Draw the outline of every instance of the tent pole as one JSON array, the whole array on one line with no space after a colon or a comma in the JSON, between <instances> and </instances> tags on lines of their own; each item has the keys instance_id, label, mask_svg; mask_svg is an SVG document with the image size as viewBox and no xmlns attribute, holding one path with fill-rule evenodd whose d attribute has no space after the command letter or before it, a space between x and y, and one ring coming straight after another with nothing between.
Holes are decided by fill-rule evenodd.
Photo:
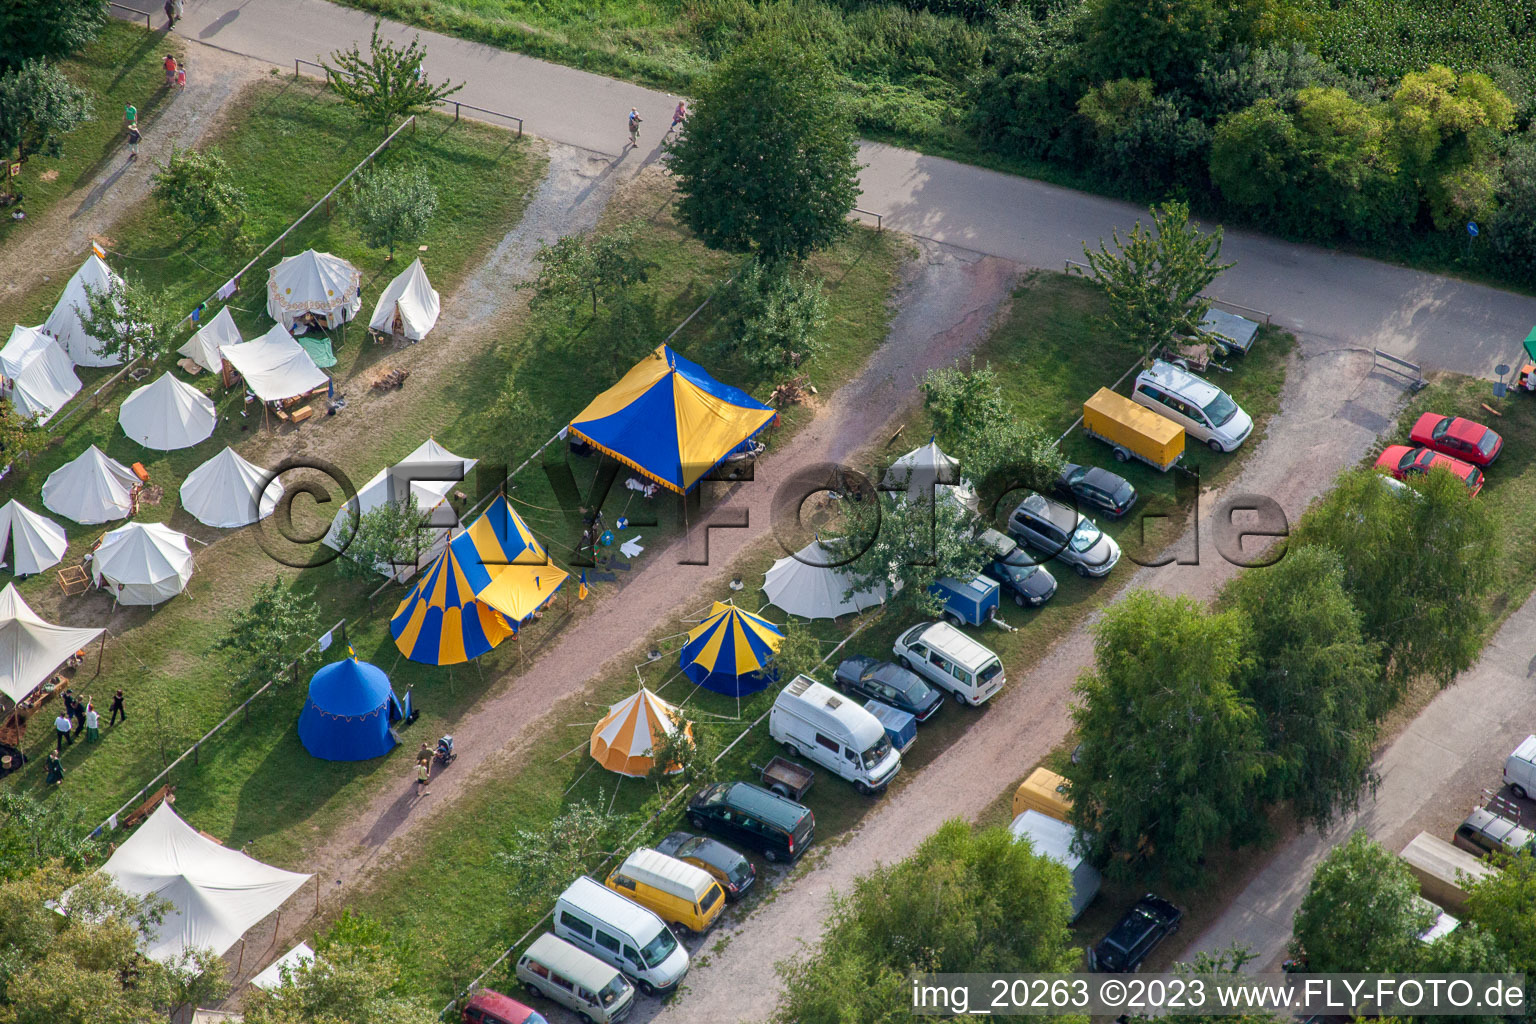
<instances>
[{"instance_id":1,"label":"tent pole","mask_svg":"<svg viewBox=\"0 0 1536 1024\"><path fill-rule=\"evenodd\" d=\"M320 911L321 891L321 875L317 872L315 876L316 884L315 916L319 916Z\"/></svg>"},{"instance_id":2,"label":"tent pole","mask_svg":"<svg viewBox=\"0 0 1536 1024\"><path fill-rule=\"evenodd\" d=\"M274 924L272 940L267 953L276 948L280 928L281 916L281 911L279 908Z\"/></svg>"},{"instance_id":3,"label":"tent pole","mask_svg":"<svg viewBox=\"0 0 1536 1024\"><path fill-rule=\"evenodd\" d=\"M239 956L237 962L235 976L239 977L243 963L243 958L246 944L246 940L242 937Z\"/></svg>"},{"instance_id":4,"label":"tent pole","mask_svg":"<svg viewBox=\"0 0 1536 1024\"><path fill-rule=\"evenodd\" d=\"M107 636L107 630L104 628L102 632L101 643L98 652L98 663L92 679L99 677L104 657L104 648Z\"/></svg>"}]
</instances>

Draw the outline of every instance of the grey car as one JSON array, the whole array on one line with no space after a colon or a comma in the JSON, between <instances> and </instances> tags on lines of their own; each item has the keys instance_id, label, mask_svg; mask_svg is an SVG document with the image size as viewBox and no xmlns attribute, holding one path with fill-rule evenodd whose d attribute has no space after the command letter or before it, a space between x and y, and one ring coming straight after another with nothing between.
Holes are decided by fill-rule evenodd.
<instances>
[{"instance_id":1,"label":"grey car","mask_svg":"<svg viewBox=\"0 0 1536 1024\"><path fill-rule=\"evenodd\" d=\"M1107 575L1119 560L1121 552L1115 541L1100 530L1097 525L1071 508L1037 493L1030 493L1009 516L1008 531L1016 540L1052 558L1057 558L1069 565L1082 577L1101 577Z\"/></svg>"}]
</instances>

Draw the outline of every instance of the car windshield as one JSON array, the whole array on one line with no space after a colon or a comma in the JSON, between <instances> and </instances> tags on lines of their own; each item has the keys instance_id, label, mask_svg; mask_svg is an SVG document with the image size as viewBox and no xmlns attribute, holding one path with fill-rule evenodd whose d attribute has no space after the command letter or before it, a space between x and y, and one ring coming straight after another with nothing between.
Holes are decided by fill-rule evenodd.
<instances>
[{"instance_id":1,"label":"car windshield","mask_svg":"<svg viewBox=\"0 0 1536 1024\"><path fill-rule=\"evenodd\" d=\"M1117 504L1123 504L1131 500L1135 493L1133 488L1128 482L1124 482L1112 495L1113 501Z\"/></svg>"},{"instance_id":2,"label":"car windshield","mask_svg":"<svg viewBox=\"0 0 1536 1024\"><path fill-rule=\"evenodd\" d=\"M1075 486L1082 482L1088 471L1086 467L1079 467L1067 473L1066 477L1066 481L1069 486Z\"/></svg>"},{"instance_id":3,"label":"car windshield","mask_svg":"<svg viewBox=\"0 0 1536 1024\"><path fill-rule=\"evenodd\" d=\"M1223 392L1218 391L1216 397L1202 409L1204 414L1213 425L1219 427L1224 425L1231 420L1238 410L1238 406Z\"/></svg>"},{"instance_id":4,"label":"car windshield","mask_svg":"<svg viewBox=\"0 0 1536 1024\"><path fill-rule=\"evenodd\" d=\"M1481 485L1483 478L1482 472L1474 468L1466 476L1465 481L1469 489L1475 490Z\"/></svg>"},{"instance_id":5,"label":"car windshield","mask_svg":"<svg viewBox=\"0 0 1536 1024\"><path fill-rule=\"evenodd\" d=\"M752 869L749 862L743 858L738 860L728 873L728 877L731 882L738 884L742 883L750 877L752 873Z\"/></svg>"},{"instance_id":6,"label":"car windshield","mask_svg":"<svg viewBox=\"0 0 1536 1024\"><path fill-rule=\"evenodd\" d=\"M998 561L1011 569L1030 570L1038 567L1036 561L1021 548L1017 547L1006 556Z\"/></svg>"},{"instance_id":7,"label":"car windshield","mask_svg":"<svg viewBox=\"0 0 1536 1024\"><path fill-rule=\"evenodd\" d=\"M621 976L617 976L598 993L601 1003L605 1006L611 1005L624 993L625 983Z\"/></svg>"},{"instance_id":8,"label":"car windshield","mask_svg":"<svg viewBox=\"0 0 1536 1024\"><path fill-rule=\"evenodd\" d=\"M985 666L981 670L978 674L980 681L987 682L997 676L1003 670L999 660L993 659Z\"/></svg>"},{"instance_id":9,"label":"car windshield","mask_svg":"<svg viewBox=\"0 0 1536 1024\"><path fill-rule=\"evenodd\" d=\"M1078 552L1086 552L1096 544L1101 536L1100 530L1089 520L1081 517L1071 539L1071 548Z\"/></svg>"},{"instance_id":10,"label":"car windshield","mask_svg":"<svg viewBox=\"0 0 1536 1024\"><path fill-rule=\"evenodd\" d=\"M862 754L863 765L866 770L873 769L884 760L891 750L891 745L888 737L883 736Z\"/></svg>"},{"instance_id":11,"label":"car windshield","mask_svg":"<svg viewBox=\"0 0 1536 1024\"><path fill-rule=\"evenodd\" d=\"M647 967L656 968L663 964L666 960L677 948L677 941L669 929L663 928L652 941L641 950L641 957Z\"/></svg>"},{"instance_id":12,"label":"car windshield","mask_svg":"<svg viewBox=\"0 0 1536 1024\"><path fill-rule=\"evenodd\" d=\"M1484 433L1477 446L1480 452L1485 456L1491 455L1497 447L1499 442L1498 436L1493 430L1489 430Z\"/></svg>"}]
</instances>

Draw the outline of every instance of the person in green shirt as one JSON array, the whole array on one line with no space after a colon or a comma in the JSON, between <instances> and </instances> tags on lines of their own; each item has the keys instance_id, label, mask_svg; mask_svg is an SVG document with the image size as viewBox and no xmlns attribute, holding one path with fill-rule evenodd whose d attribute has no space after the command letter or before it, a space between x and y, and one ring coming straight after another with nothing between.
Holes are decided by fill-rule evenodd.
<instances>
[{"instance_id":1,"label":"person in green shirt","mask_svg":"<svg viewBox=\"0 0 1536 1024\"><path fill-rule=\"evenodd\" d=\"M136 124L137 112L136 107L129 103L125 108L125 126L132 126Z\"/></svg>"}]
</instances>

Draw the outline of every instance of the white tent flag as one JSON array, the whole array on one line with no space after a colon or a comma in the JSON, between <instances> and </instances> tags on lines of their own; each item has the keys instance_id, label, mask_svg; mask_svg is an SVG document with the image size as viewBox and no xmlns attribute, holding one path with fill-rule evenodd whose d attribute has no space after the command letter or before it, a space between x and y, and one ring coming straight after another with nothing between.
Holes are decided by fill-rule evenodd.
<instances>
[{"instance_id":1,"label":"white tent flag","mask_svg":"<svg viewBox=\"0 0 1536 1024\"><path fill-rule=\"evenodd\" d=\"M234 528L247 525L272 514L284 491L282 483L274 477L266 487L258 508L257 492L268 479L268 473L244 459L229 446L221 452L198 467L187 477L180 490L182 507L205 525L222 528Z\"/></svg>"},{"instance_id":2,"label":"white tent flag","mask_svg":"<svg viewBox=\"0 0 1536 1024\"><path fill-rule=\"evenodd\" d=\"M0 553L15 575L24 576L36 574L58 563L67 549L67 537L62 527L43 516L28 509L13 498L0 507Z\"/></svg>"},{"instance_id":3,"label":"white tent flag","mask_svg":"<svg viewBox=\"0 0 1536 1024\"><path fill-rule=\"evenodd\" d=\"M445 501L448 495L460 485L479 460L459 457L430 438L394 466L398 470L409 470L413 465L423 472L429 467L445 469L444 476L458 476L451 480L412 480L410 488L422 515L429 514ZM362 516L390 500L388 469L378 473L359 489L355 503L348 501L335 517L322 543L342 551L352 535L352 515ZM387 576L392 570L386 565L379 568ZM423 555L423 562L436 555Z\"/></svg>"},{"instance_id":4,"label":"white tent flag","mask_svg":"<svg viewBox=\"0 0 1536 1024\"><path fill-rule=\"evenodd\" d=\"M178 354L188 357L205 369L214 372L220 372L222 364L221 349L226 346L239 345L243 341L229 311L229 306L224 306L214 318L204 325L178 350Z\"/></svg>"},{"instance_id":5,"label":"white tent flag","mask_svg":"<svg viewBox=\"0 0 1536 1024\"><path fill-rule=\"evenodd\" d=\"M887 587L882 586L872 591L857 592L845 600L849 582L847 576L834 567L840 561L818 541L813 541L794 556L778 559L765 575L763 590L771 603L790 614L808 619L831 618L859 612L882 604L888 597Z\"/></svg>"},{"instance_id":6,"label":"white tent flag","mask_svg":"<svg viewBox=\"0 0 1536 1024\"><path fill-rule=\"evenodd\" d=\"M16 703L34 691L71 655L85 648L102 635L103 629L67 627L46 622L26 604L13 584L7 584L0 592L0 692Z\"/></svg>"},{"instance_id":7,"label":"white tent flag","mask_svg":"<svg viewBox=\"0 0 1536 1024\"><path fill-rule=\"evenodd\" d=\"M212 436L217 420L214 404L206 395L165 372L155 381L136 390L124 401L120 411L119 421L127 436L145 447L157 450L174 450L192 446Z\"/></svg>"},{"instance_id":8,"label":"white tent flag","mask_svg":"<svg viewBox=\"0 0 1536 1024\"><path fill-rule=\"evenodd\" d=\"M39 329L16 325L0 355L0 373L6 380L6 395L20 416L39 416L39 423L47 422L82 387L70 358L56 342Z\"/></svg>"},{"instance_id":9,"label":"white tent flag","mask_svg":"<svg viewBox=\"0 0 1536 1024\"><path fill-rule=\"evenodd\" d=\"M176 814L169 803L162 803L101 868L123 891L136 896L159 896L173 906L145 943L145 954L164 963L187 949L206 948L221 956L249 929L278 908L312 876L269 866L201 835Z\"/></svg>"},{"instance_id":10,"label":"white tent flag","mask_svg":"<svg viewBox=\"0 0 1536 1024\"><path fill-rule=\"evenodd\" d=\"M404 336L413 341L422 340L435 324L440 312L439 295L431 286L419 257L386 287L376 306L369 327L374 330L391 335L395 318L398 312Z\"/></svg>"},{"instance_id":11,"label":"white tent flag","mask_svg":"<svg viewBox=\"0 0 1536 1024\"><path fill-rule=\"evenodd\" d=\"M128 517L132 509L132 491L141 482L131 470L107 456L93 444L81 455L50 474L42 487L42 497L45 507L78 523L95 524Z\"/></svg>"},{"instance_id":12,"label":"white tent flag","mask_svg":"<svg viewBox=\"0 0 1536 1024\"><path fill-rule=\"evenodd\" d=\"M112 272L101 258L93 253L69 281L62 296L44 325L44 329L56 339L76 365L95 367L117 365L122 361L120 357L101 353L102 342L87 334L80 318L80 311L88 309L87 285L98 291L104 291L114 283L121 285L123 280Z\"/></svg>"},{"instance_id":13,"label":"white tent flag","mask_svg":"<svg viewBox=\"0 0 1536 1024\"><path fill-rule=\"evenodd\" d=\"M329 380L282 324L276 324L260 338L238 345L223 347L222 354L244 378L247 385L262 401L278 401L290 398L325 385Z\"/></svg>"},{"instance_id":14,"label":"white tent flag","mask_svg":"<svg viewBox=\"0 0 1536 1024\"><path fill-rule=\"evenodd\" d=\"M283 260L269 271L267 310L270 316L285 328L291 329L297 319L307 313L325 315L332 326L355 317L361 305L359 271L345 260L328 253L321 253L311 249Z\"/></svg>"},{"instance_id":15,"label":"white tent flag","mask_svg":"<svg viewBox=\"0 0 1536 1024\"><path fill-rule=\"evenodd\" d=\"M92 574L97 586L106 586L120 604L127 606L158 605L182 592L193 574L193 559L185 536L160 524L133 522L105 534L91 564Z\"/></svg>"}]
</instances>

